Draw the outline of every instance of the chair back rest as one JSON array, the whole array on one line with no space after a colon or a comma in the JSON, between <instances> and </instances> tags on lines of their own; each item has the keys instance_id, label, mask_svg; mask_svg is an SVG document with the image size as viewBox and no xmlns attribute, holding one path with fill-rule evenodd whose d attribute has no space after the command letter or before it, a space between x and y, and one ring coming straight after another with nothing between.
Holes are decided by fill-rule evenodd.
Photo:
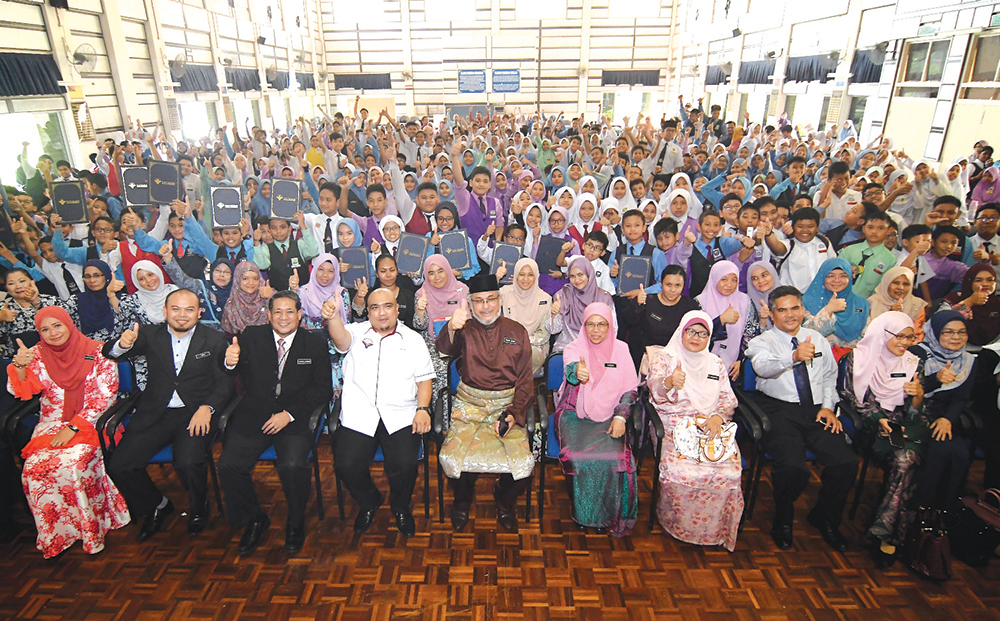
<instances>
[{"instance_id":1,"label":"chair back rest","mask_svg":"<svg viewBox=\"0 0 1000 621\"><path fill-rule=\"evenodd\" d=\"M556 391L563 385L565 370L562 353L557 353L549 356L546 362L545 374L546 378L546 386L549 391Z\"/></svg>"}]
</instances>

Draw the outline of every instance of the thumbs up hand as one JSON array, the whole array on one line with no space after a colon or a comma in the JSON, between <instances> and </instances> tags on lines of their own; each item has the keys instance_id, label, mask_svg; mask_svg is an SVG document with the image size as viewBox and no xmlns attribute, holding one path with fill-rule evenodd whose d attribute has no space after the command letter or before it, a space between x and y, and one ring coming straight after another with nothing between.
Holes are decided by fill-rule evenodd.
<instances>
[{"instance_id":1,"label":"thumbs up hand","mask_svg":"<svg viewBox=\"0 0 1000 621\"><path fill-rule=\"evenodd\" d=\"M576 372L577 378L582 385L588 382L591 376L590 372L586 365L585 358L581 356L580 360L578 364Z\"/></svg>"},{"instance_id":2,"label":"thumbs up hand","mask_svg":"<svg viewBox=\"0 0 1000 621\"><path fill-rule=\"evenodd\" d=\"M552 318L558 315L561 309L561 300L559 294L557 293L553 300L550 311Z\"/></svg>"},{"instance_id":3,"label":"thumbs up hand","mask_svg":"<svg viewBox=\"0 0 1000 621\"><path fill-rule=\"evenodd\" d=\"M469 315L467 299L462 299L460 308L455 311L454 312L449 322L448 326L450 330L455 331L462 329L467 321Z\"/></svg>"},{"instance_id":4,"label":"thumbs up hand","mask_svg":"<svg viewBox=\"0 0 1000 621\"><path fill-rule=\"evenodd\" d=\"M811 336L807 336L804 341L802 341L793 353L793 362L811 362L815 354L815 345L811 341Z\"/></svg>"},{"instance_id":5,"label":"thumbs up hand","mask_svg":"<svg viewBox=\"0 0 1000 621\"><path fill-rule=\"evenodd\" d=\"M117 280L113 275L111 280L108 284L107 290L107 294L109 298L115 297L117 293L123 289L125 285L124 281Z\"/></svg>"},{"instance_id":6,"label":"thumbs up hand","mask_svg":"<svg viewBox=\"0 0 1000 621\"><path fill-rule=\"evenodd\" d=\"M637 299L638 304L645 305L647 300L648 295L645 291L643 285L640 285L639 292Z\"/></svg>"},{"instance_id":7,"label":"thumbs up hand","mask_svg":"<svg viewBox=\"0 0 1000 621\"><path fill-rule=\"evenodd\" d=\"M686 375L682 369L682 365L679 361L678 364L671 376L671 387L676 390L679 390L683 388L686 380Z\"/></svg>"},{"instance_id":8,"label":"thumbs up hand","mask_svg":"<svg viewBox=\"0 0 1000 621\"><path fill-rule=\"evenodd\" d=\"M232 342L226 349L225 358L225 364L229 367L234 367L238 364L240 356L240 346L237 337L233 337Z\"/></svg>"},{"instance_id":9,"label":"thumbs up hand","mask_svg":"<svg viewBox=\"0 0 1000 621\"><path fill-rule=\"evenodd\" d=\"M908 382L904 384L904 393L909 396L918 398L922 397L924 393L921 383L916 373Z\"/></svg>"},{"instance_id":10,"label":"thumbs up hand","mask_svg":"<svg viewBox=\"0 0 1000 621\"><path fill-rule=\"evenodd\" d=\"M32 361L33 357L34 349L26 347L19 337L16 341L18 348L17 352L13 358L13 362L16 367L24 368Z\"/></svg>"},{"instance_id":11,"label":"thumbs up hand","mask_svg":"<svg viewBox=\"0 0 1000 621\"><path fill-rule=\"evenodd\" d=\"M770 320L770 313L768 305L766 300L761 300L759 315L762 322Z\"/></svg>"},{"instance_id":12,"label":"thumbs up hand","mask_svg":"<svg viewBox=\"0 0 1000 621\"><path fill-rule=\"evenodd\" d=\"M937 372L936 376L940 382L944 385L954 382L957 378L957 373L952 370L952 362L948 362L944 368Z\"/></svg>"},{"instance_id":13,"label":"thumbs up hand","mask_svg":"<svg viewBox=\"0 0 1000 621\"><path fill-rule=\"evenodd\" d=\"M428 302L427 300L426 293L421 289L420 295L417 300L415 310L419 313L423 314L426 310Z\"/></svg>"},{"instance_id":14,"label":"thumbs up hand","mask_svg":"<svg viewBox=\"0 0 1000 621\"><path fill-rule=\"evenodd\" d=\"M321 314L322 318L328 321L333 319L335 317L339 316L340 307L342 302L339 296L334 296L334 297L324 302L321 308Z\"/></svg>"},{"instance_id":15,"label":"thumbs up hand","mask_svg":"<svg viewBox=\"0 0 1000 621\"><path fill-rule=\"evenodd\" d=\"M132 328L124 331L119 340L119 346L123 349L130 349L134 344L137 338L139 329L139 324L136 322Z\"/></svg>"},{"instance_id":16,"label":"thumbs up hand","mask_svg":"<svg viewBox=\"0 0 1000 621\"><path fill-rule=\"evenodd\" d=\"M11 304L11 298L8 297L4 305L0 310L0 322L8 323L12 322L16 319L17 315L16 305L12 309Z\"/></svg>"},{"instance_id":17,"label":"thumbs up hand","mask_svg":"<svg viewBox=\"0 0 1000 621\"><path fill-rule=\"evenodd\" d=\"M722 313L720 317L721 322L725 325L735 324L739 320L740 316L739 312L734 309L731 303L728 306L727 310Z\"/></svg>"},{"instance_id":18,"label":"thumbs up hand","mask_svg":"<svg viewBox=\"0 0 1000 621\"><path fill-rule=\"evenodd\" d=\"M299 268L294 268L293 273L289 278L288 282L288 286L291 291L296 292L298 291L300 279L299 272Z\"/></svg>"},{"instance_id":19,"label":"thumbs up hand","mask_svg":"<svg viewBox=\"0 0 1000 621\"><path fill-rule=\"evenodd\" d=\"M836 292L834 292L830 300L827 304L825 308L831 313L836 313L843 312L846 308L846 300L839 298Z\"/></svg>"}]
</instances>

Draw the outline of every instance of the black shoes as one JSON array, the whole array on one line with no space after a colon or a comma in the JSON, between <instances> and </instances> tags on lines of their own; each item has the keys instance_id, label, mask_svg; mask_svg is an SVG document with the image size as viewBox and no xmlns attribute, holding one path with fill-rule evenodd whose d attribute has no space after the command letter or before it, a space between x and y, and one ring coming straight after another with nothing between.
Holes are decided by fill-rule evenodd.
<instances>
[{"instance_id":1,"label":"black shoes","mask_svg":"<svg viewBox=\"0 0 1000 621\"><path fill-rule=\"evenodd\" d=\"M415 522L412 513L408 512L394 512L394 514L396 521L397 530L406 537L412 537L415 533Z\"/></svg>"},{"instance_id":2,"label":"black shoes","mask_svg":"<svg viewBox=\"0 0 1000 621\"><path fill-rule=\"evenodd\" d=\"M378 506L369 510L365 511L364 510L360 511L354 523L354 532L356 535L360 535L366 532L371 527L374 522Z\"/></svg>"},{"instance_id":3,"label":"black shoes","mask_svg":"<svg viewBox=\"0 0 1000 621\"><path fill-rule=\"evenodd\" d=\"M249 523L239 543L238 553L240 556L249 554L257 548L270 525L269 517L266 514L262 517L254 520Z\"/></svg>"},{"instance_id":4,"label":"black shoes","mask_svg":"<svg viewBox=\"0 0 1000 621\"><path fill-rule=\"evenodd\" d=\"M497 512L498 514L498 523L502 529L509 533L518 533L518 522L516 516L516 511L505 512L501 511L498 506Z\"/></svg>"},{"instance_id":5,"label":"black shoes","mask_svg":"<svg viewBox=\"0 0 1000 621\"><path fill-rule=\"evenodd\" d=\"M147 516L138 534L137 538L139 542L143 542L149 539L160 530L167 516L174 512L174 507L172 502L168 500L166 506L162 508L156 508Z\"/></svg>"},{"instance_id":6,"label":"black shoes","mask_svg":"<svg viewBox=\"0 0 1000 621\"><path fill-rule=\"evenodd\" d=\"M785 523L779 523L775 522L772 528L771 535L774 542L780 550L791 550L793 542L793 531L791 522Z\"/></svg>"},{"instance_id":7,"label":"black shoes","mask_svg":"<svg viewBox=\"0 0 1000 621\"><path fill-rule=\"evenodd\" d=\"M451 514L451 520L454 531L461 531L467 524L469 520L469 514L468 510L463 511L453 508Z\"/></svg>"},{"instance_id":8,"label":"black shoes","mask_svg":"<svg viewBox=\"0 0 1000 621\"><path fill-rule=\"evenodd\" d=\"M189 536L195 536L202 532L208 526L210 514L209 505L206 499L203 509L198 513L190 512L188 519L188 525L187 527Z\"/></svg>"},{"instance_id":9,"label":"black shoes","mask_svg":"<svg viewBox=\"0 0 1000 621\"><path fill-rule=\"evenodd\" d=\"M305 540L305 528L288 526L286 530L285 550L289 555L293 555L299 552L303 547Z\"/></svg>"},{"instance_id":10,"label":"black shoes","mask_svg":"<svg viewBox=\"0 0 1000 621\"><path fill-rule=\"evenodd\" d=\"M824 541L832 548L840 552L844 552L848 550L849 546L847 541L840 532L838 526L831 525L826 519L815 513L815 511L811 511L807 516L808 523L817 528L820 532Z\"/></svg>"}]
</instances>

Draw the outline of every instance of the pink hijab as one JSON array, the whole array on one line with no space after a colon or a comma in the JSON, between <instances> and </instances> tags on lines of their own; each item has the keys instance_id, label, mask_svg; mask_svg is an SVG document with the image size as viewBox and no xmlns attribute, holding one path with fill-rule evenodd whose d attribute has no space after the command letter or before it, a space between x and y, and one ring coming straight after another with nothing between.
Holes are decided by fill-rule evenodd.
<instances>
[{"instance_id":1,"label":"pink hijab","mask_svg":"<svg viewBox=\"0 0 1000 621\"><path fill-rule=\"evenodd\" d=\"M627 344L615 338L614 324L610 307L603 303L594 303L587 306L583 314L583 323L595 316L605 319L609 325L608 333L601 343L593 344L587 334L585 325L581 325L578 337L567 345L563 353L564 365L584 359L591 376L588 382L580 385L576 407L577 416L596 422L605 422L613 417L615 408L623 395L637 387L639 380Z\"/></svg>"},{"instance_id":2,"label":"pink hijab","mask_svg":"<svg viewBox=\"0 0 1000 621\"><path fill-rule=\"evenodd\" d=\"M327 300L331 300L341 295L342 286L340 280L340 263L334 255L327 253L321 253L312 260L312 276L309 282L302 286L299 290L302 308L305 316L316 319L321 317L323 305ZM316 278L316 270L326 262L331 263L334 269L335 275L330 284L325 287L321 286ZM340 312L342 321L348 324L347 310L342 303Z\"/></svg>"},{"instance_id":3,"label":"pink hijab","mask_svg":"<svg viewBox=\"0 0 1000 621\"><path fill-rule=\"evenodd\" d=\"M1000 201L1000 167L995 165L985 169L992 175L992 181L987 182L985 179L980 180L972 192L972 199L978 202L980 205L988 203Z\"/></svg>"},{"instance_id":4,"label":"pink hijab","mask_svg":"<svg viewBox=\"0 0 1000 621\"><path fill-rule=\"evenodd\" d=\"M725 325L727 338L716 341L712 347L712 352L721 358L728 368L738 359L744 330L746 323L750 305L750 299L747 294L736 290L730 295L726 296L720 293L717 288L718 283L727 275L732 274L739 277L739 270L735 264L730 261L721 261L714 264L711 269L708 282L702 293L696 297L702 308L712 318L718 317L727 310L730 304L739 314L739 318L735 324Z\"/></svg>"},{"instance_id":5,"label":"pink hijab","mask_svg":"<svg viewBox=\"0 0 1000 621\"><path fill-rule=\"evenodd\" d=\"M725 368L720 369L720 358L709 351L708 347L698 352L693 352L686 348L683 342L684 331L692 326L700 326L707 330L711 339L713 319L704 311L688 311L682 318L677 329L666 346L661 352L667 354L679 364L686 375L684 386L677 393L688 400L698 413L709 416L715 413L723 387L728 379Z\"/></svg>"},{"instance_id":6,"label":"pink hijab","mask_svg":"<svg viewBox=\"0 0 1000 621\"><path fill-rule=\"evenodd\" d=\"M468 296L468 287L457 280L453 273L450 265L444 255L434 254L425 260L423 268L424 285L417 291L416 299L420 299L421 293L427 297L427 314L429 322L450 317L455 309L459 308L461 301ZM428 283L428 274L431 266L441 267L447 275L447 282L441 289L437 289Z\"/></svg>"},{"instance_id":7,"label":"pink hijab","mask_svg":"<svg viewBox=\"0 0 1000 621\"><path fill-rule=\"evenodd\" d=\"M853 370L854 392L858 402L863 402L867 392L870 388L878 402L885 410L892 410L904 403L905 397L902 386L912 378L917 368L919 360L913 353L906 352L901 356L897 356L887 349L886 344L893 336L903 330L914 327L913 321L907 314L897 311L888 311L874 318L867 328L865 334L855 349Z\"/></svg>"}]
</instances>

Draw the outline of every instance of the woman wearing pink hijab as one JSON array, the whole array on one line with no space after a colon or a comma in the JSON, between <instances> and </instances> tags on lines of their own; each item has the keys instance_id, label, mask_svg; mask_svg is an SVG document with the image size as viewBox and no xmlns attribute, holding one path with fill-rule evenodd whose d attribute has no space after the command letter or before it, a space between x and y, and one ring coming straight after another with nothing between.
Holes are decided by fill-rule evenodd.
<instances>
[{"instance_id":1,"label":"woman wearing pink hijab","mask_svg":"<svg viewBox=\"0 0 1000 621\"><path fill-rule=\"evenodd\" d=\"M888 311L872 319L856 348L845 355L841 362L839 393L843 402L855 408L875 436L872 448L885 473L884 492L872 524L867 533L878 545L872 549L872 555L877 565L884 568L892 564L897 548L906 541L907 531L915 519L917 506L917 471L931 439L928 414L922 386L913 376L923 376L923 363L918 356L908 351L908 347L917 341L913 320L904 312ZM901 427L903 436L894 438L890 436L894 426Z\"/></svg>"},{"instance_id":2,"label":"woman wearing pink hijab","mask_svg":"<svg viewBox=\"0 0 1000 621\"><path fill-rule=\"evenodd\" d=\"M638 507L634 460L625 433L625 424L639 382L627 344L615 339L612 311L606 303L593 303L586 307L577 338L568 344L563 354L566 366L564 382L556 396L555 427L561 449L559 457L565 474L572 480L573 518L580 526L608 530L616 537L624 536L635 523Z\"/></svg>"},{"instance_id":3,"label":"woman wearing pink hijab","mask_svg":"<svg viewBox=\"0 0 1000 621\"><path fill-rule=\"evenodd\" d=\"M723 360L707 350L712 334L712 318L703 311L691 311L685 314L669 343L652 356L647 383L652 401L663 423L664 435L659 473L661 488L657 509L658 519L664 530L681 541L699 545L721 545L730 551L734 550L744 504L741 486L741 460L730 421L737 404ZM692 426L696 428L697 434L705 440L724 439L732 433L733 452L714 461L708 456L682 454L681 444L685 437L678 429L693 431Z\"/></svg>"},{"instance_id":4,"label":"woman wearing pink hijab","mask_svg":"<svg viewBox=\"0 0 1000 621\"><path fill-rule=\"evenodd\" d=\"M758 311L747 294L739 291L739 269L732 261L719 261L712 266L708 282L703 291L696 299L707 314L713 318L713 336L709 350L723 360L728 370L730 378L735 381L739 375L743 353L750 340L761 333Z\"/></svg>"},{"instance_id":5,"label":"woman wearing pink hijab","mask_svg":"<svg viewBox=\"0 0 1000 621\"><path fill-rule=\"evenodd\" d=\"M416 292L414 308L413 327L422 335L430 352L438 352L435 340L439 330L469 295L468 286L458 281L445 257L439 254L434 254L425 259L423 270L424 285ZM436 375L433 385L432 404L439 394L448 384L448 368L452 359L437 355L431 356Z\"/></svg>"}]
</instances>

